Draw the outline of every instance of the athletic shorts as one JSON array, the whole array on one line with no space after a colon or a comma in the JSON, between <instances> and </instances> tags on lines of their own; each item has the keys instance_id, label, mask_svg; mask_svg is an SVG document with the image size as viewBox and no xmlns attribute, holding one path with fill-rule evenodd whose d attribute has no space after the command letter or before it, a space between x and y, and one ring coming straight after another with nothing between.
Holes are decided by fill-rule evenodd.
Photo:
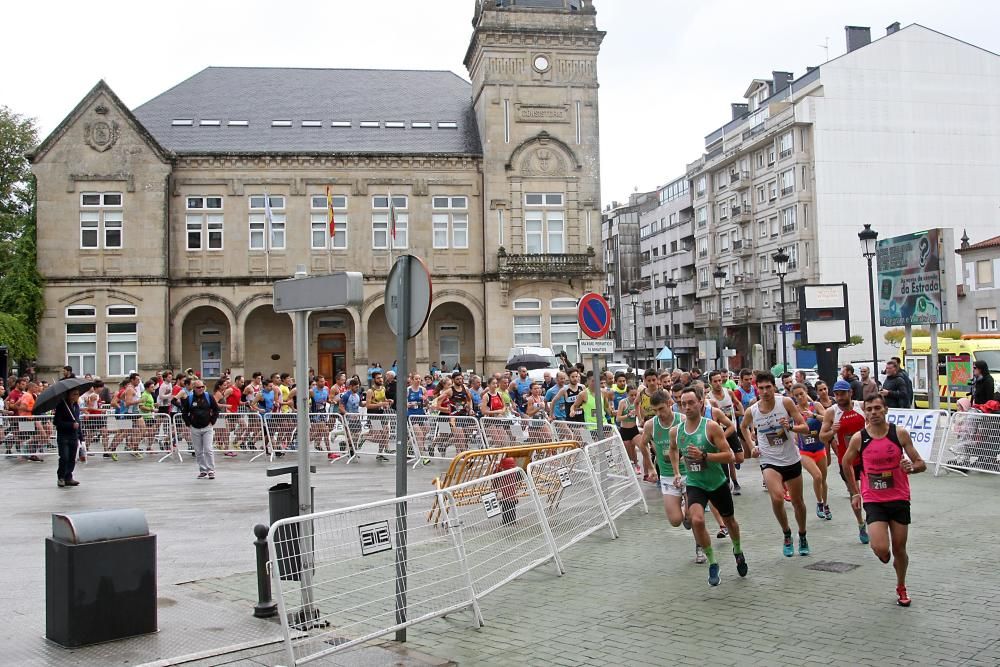
<instances>
[{"instance_id":1,"label":"athletic shorts","mask_svg":"<svg viewBox=\"0 0 1000 667\"><path fill-rule=\"evenodd\" d=\"M866 523L870 525L875 522L895 522L899 524L906 525L910 524L911 520L910 507L910 501L899 500L897 501L863 503L866 516Z\"/></svg>"},{"instance_id":2,"label":"athletic shorts","mask_svg":"<svg viewBox=\"0 0 1000 667\"><path fill-rule=\"evenodd\" d=\"M856 481L860 482L861 479L863 466L860 461L853 466L854 477ZM843 470L842 464L839 468L839 474L842 480L846 481Z\"/></svg>"},{"instance_id":3,"label":"athletic shorts","mask_svg":"<svg viewBox=\"0 0 1000 667\"><path fill-rule=\"evenodd\" d=\"M619 432L621 437L623 441L628 441L634 438L639 435L639 429L635 426L630 427L619 427Z\"/></svg>"},{"instance_id":4,"label":"athletic shorts","mask_svg":"<svg viewBox=\"0 0 1000 667\"><path fill-rule=\"evenodd\" d=\"M783 483L802 476L802 466L800 461L790 465L782 466L771 464L761 464L761 470L772 469L780 473Z\"/></svg>"},{"instance_id":5,"label":"athletic shorts","mask_svg":"<svg viewBox=\"0 0 1000 667\"><path fill-rule=\"evenodd\" d=\"M709 502L717 509L722 517L730 517L734 515L734 506L732 497L728 483L724 483L716 489L712 491L707 491L699 487L689 485L686 487L688 506L699 504L706 508Z\"/></svg>"},{"instance_id":6,"label":"athletic shorts","mask_svg":"<svg viewBox=\"0 0 1000 667\"><path fill-rule=\"evenodd\" d=\"M815 451L800 450L801 457L807 457L817 462L825 462L827 457L825 450Z\"/></svg>"},{"instance_id":7,"label":"athletic shorts","mask_svg":"<svg viewBox=\"0 0 1000 667\"><path fill-rule=\"evenodd\" d=\"M727 441L730 447L734 454L738 454L744 451L741 438L739 432L735 432L735 433L727 437Z\"/></svg>"},{"instance_id":8,"label":"athletic shorts","mask_svg":"<svg viewBox=\"0 0 1000 667\"><path fill-rule=\"evenodd\" d=\"M686 486L683 481L681 487L676 487L673 482L673 478L661 477L659 481L662 495L667 496L683 497L684 495Z\"/></svg>"}]
</instances>

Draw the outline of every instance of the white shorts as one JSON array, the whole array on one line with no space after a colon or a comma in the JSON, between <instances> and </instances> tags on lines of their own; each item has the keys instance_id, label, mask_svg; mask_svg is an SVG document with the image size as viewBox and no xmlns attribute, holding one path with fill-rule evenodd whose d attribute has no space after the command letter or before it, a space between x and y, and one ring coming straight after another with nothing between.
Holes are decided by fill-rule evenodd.
<instances>
[{"instance_id":1,"label":"white shorts","mask_svg":"<svg viewBox=\"0 0 1000 667\"><path fill-rule=\"evenodd\" d=\"M665 478L661 477L660 482L661 493L665 496L669 496L684 497L686 488L686 484L682 481L680 488L674 485L673 478Z\"/></svg>"}]
</instances>

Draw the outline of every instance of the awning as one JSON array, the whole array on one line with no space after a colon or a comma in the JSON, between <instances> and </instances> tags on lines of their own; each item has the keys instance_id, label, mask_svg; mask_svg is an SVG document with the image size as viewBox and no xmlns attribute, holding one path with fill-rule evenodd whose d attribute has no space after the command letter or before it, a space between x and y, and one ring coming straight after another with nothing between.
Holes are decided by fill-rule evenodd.
<instances>
[{"instance_id":1,"label":"awning","mask_svg":"<svg viewBox=\"0 0 1000 667\"><path fill-rule=\"evenodd\" d=\"M656 360L663 361L668 361L673 360L674 356L671 350L665 345L657 355Z\"/></svg>"}]
</instances>

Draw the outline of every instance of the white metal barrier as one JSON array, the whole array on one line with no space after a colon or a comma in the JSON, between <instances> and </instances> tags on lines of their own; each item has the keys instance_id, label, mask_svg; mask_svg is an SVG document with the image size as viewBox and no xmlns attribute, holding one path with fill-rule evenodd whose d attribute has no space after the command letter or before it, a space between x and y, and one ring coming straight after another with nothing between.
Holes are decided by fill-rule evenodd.
<instances>
[{"instance_id":1,"label":"white metal barrier","mask_svg":"<svg viewBox=\"0 0 1000 667\"><path fill-rule=\"evenodd\" d=\"M612 436L585 446L584 448L595 472L607 507L612 518L616 519L633 506L641 503L644 514L649 512L648 506L637 476L634 471L620 435L616 433Z\"/></svg>"},{"instance_id":2,"label":"white metal barrier","mask_svg":"<svg viewBox=\"0 0 1000 667\"><path fill-rule=\"evenodd\" d=\"M953 414L950 421L944 446L939 451L935 461L934 473L936 477L942 468L953 472L974 471L1000 475L1000 414L988 414L976 412L958 412Z\"/></svg>"},{"instance_id":3,"label":"white metal barrier","mask_svg":"<svg viewBox=\"0 0 1000 667\"><path fill-rule=\"evenodd\" d=\"M559 441L571 440L578 442L583 446L610 437L617 435L617 428L610 424L604 424L599 433L596 424L558 420L552 422L555 438Z\"/></svg>"},{"instance_id":4,"label":"white metal barrier","mask_svg":"<svg viewBox=\"0 0 1000 667\"><path fill-rule=\"evenodd\" d=\"M145 453L171 454L174 442L174 435L169 415L158 413L143 414L139 413L118 414L108 411L103 413L85 413L81 415L81 424L88 453L92 456L100 455L104 457L117 459L118 454L128 454L140 458Z\"/></svg>"},{"instance_id":5,"label":"white metal barrier","mask_svg":"<svg viewBox=\"0 0 1000 667\"><path fill-rule=\"evenodd\" d=\"M583 449L574 449L567 452L528 463L528 476L545 509L545 515L557 547L561 551L607 525L612 538L617 538L616 528L606 505L589 457Z\"/></svg>"},{"instance_id":6,"label":"white metal barrier","mask_svg":"<svg viewBox=\"0 0 1000 667\"><path fill-rule=\"evenodd\" d=\"M423 515L435 501L447 507L453 503L446 491L433 491L358 506L281 520L271 526L268 537L272 577L276 583L277 599L289 659L295 666L326 656L419 622L464 609L472 609L476 627L483 625L458 525L428 523ZM405 597L396 598L398 574L395 553L405 543L406 559L400 563L406 574ZM406 531L396 517L406 516Z\"/></svg>"},{"instance_id":7,"label":"white metal barrier","mask_svg":"<svg viewBox=\"0 0 1000 667\"><path fill-rule=\"evenodd\" d=\"M485 417L481 419L481 426L487 447L503 447L530 444L539 444L557 441L554 430L551 423L544 419L534 419L516 416L507 417Z\"/></svg>"},{"instance_id":8,"label":"white metal barrier","mask_svg":"<svg viewBox=\"0 0 1000 667\"><path fill-rule=\"evenodd\" d=\"M470 450L485 448L485 440L478 418L469 416L419 415L408 416L410 448L422 458L427 458L451 460L452 456L447 455L449 448L454 448L454 455Z\"/></svg>"},{"instance_id":9,"label":"white metal barrier","mask_svg":"<svg viewBox=\"0 0 1000 667\"><path fill-rule=\"evenodd\" d=\"M20 457L25 458L58 455L55 437L55 429L50 415L41 416L6 416L0 417L0 452L6 457Z\"/></svg>"},{"instance_id":10,"label":"white metal barrier","mask_svg":"<svg viewBox=\"0 0 1000 667\"><path fill-rule=\"evenodd\" d=\"M231 413L227 412L220 414L214 428L213 443L213 451L228 456L235 456L243 452L252 454L251 462L269 453L269 441L264 422L260 414L255 412L241 412ZM175 449L179 457L182 451L193 455L190 429L184 422L181 414L176 413L173 420Z\"/></svg>"},{"instance_id":11,"label":"white metal barrier","mask_svg":"<svg viewBox=\"0 0 1000 667\"><path fill-rule=\"evenodd\" d=\"M346 458L347 464L357 460L362 455L373 455L384 461L391 454L395 454L396 428L396 413L373 414L361 413L348 413L344 418L350 446L350 456Z\"/></svg>"}]
</instances>

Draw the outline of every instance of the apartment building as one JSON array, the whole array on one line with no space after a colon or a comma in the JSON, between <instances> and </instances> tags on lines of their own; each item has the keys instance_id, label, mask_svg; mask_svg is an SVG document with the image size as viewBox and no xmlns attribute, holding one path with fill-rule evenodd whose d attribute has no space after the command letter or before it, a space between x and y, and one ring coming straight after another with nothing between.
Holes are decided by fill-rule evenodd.
<instances>
[{"instance_id":1,"label":"apartment building","mask_svg":"<svg viewBox=\"0 0 1000 667\"><path fill-rule=\"evenodd\" d=\"M271 308L272 281L289 277L304 263L311 276L345 269L364 272L365 302L358 307L312 314L309 365L328 376L337 371L363 374L370 362L391 363L396 353L384 314L383 293L392 258L405 251L424 258L432 273L435 297L427 326L411 344L416 365L438 362L477 369L502 367L512 344L576 345L575 306L580 293L604 290L599 253L600 188L596 62L603 38L591 0L477 0L465 59L469 80L443 71L209 67L135 109L127 108L109 86L100 81L31 156L38 185L38 267L45 280L45 308L39 331L39 365L43 371L71 364L77 372L119 377L132 371L193 367L206 376L292 369L292 323Z\"/></svg>"},{"instance_id":2,"label":"apartment building","mask_svg":"<svg viewBox=\"0 0 1000 667\"><path fill-rule=\"evenodd\" d=\"M958 284L958 324L961 331L968 334L998 334L998 309L1000 309L1000 236L995 236L976 243L971 243L967 234L963 233L961 245L956 251L960 257L959 262L964 280Z\"/></svg>"},{"instance_id":3,"label":"apartment building","mask_svg":"<svg viewBox=\"0 0 1000 667\"><path fill-rule=\"evenodd\" d=\"M612 202L602 216L602 253L604 261L606 288L604 295L612 309L612 332L616 342L615 360L634 364L642 356L646 356L647 341L643 338L640 323L643 317L641 295L644 284L641 272L640 230L640 215L643 207L647 205L647 193L633 193L627 204L621 205L617 202Z\"/></svg>"}]
</instances>

